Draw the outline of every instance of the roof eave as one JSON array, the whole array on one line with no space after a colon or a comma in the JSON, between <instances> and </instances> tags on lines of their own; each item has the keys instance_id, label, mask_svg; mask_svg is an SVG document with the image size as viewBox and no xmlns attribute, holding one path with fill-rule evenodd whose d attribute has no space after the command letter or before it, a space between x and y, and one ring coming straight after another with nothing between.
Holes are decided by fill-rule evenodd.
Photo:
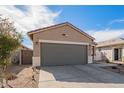
<instances>
[{"instance_id":1,"label":"roof eave","mask_svg":"<svg viewBox=\"0 0 124 93\"><path fill-rule=\"evenodd\" d=\"M116 43L118 44L114 44L104 45L99 46L101 45L96 46L97 48L104 47L117 45L121 45L124 44L124 43Z\"/></svg>"}]
</instances>

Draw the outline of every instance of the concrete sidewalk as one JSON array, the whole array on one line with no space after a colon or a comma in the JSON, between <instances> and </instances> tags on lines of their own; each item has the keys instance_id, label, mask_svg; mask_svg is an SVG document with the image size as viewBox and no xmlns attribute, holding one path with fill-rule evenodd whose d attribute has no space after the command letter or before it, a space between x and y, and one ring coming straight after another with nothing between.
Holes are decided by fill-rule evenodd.
<instances>
[{"instance_id":1,"label":"concrete sidewalk","mask_svg":"<svg viewBox=\"0 0 124 93\"><path fill-rule=\"evenodd\" d=\"M68 88L73 87L77 88L78 87L109 87L124 87L124 76L107 70L101 68L96 64L89 64L87 65L83 65L67 66L61 66L47 67L43 67L40 71L39 83L39 87L57 87L55 88L62 87L66 87Z\"/></svg>"}]
</instances>

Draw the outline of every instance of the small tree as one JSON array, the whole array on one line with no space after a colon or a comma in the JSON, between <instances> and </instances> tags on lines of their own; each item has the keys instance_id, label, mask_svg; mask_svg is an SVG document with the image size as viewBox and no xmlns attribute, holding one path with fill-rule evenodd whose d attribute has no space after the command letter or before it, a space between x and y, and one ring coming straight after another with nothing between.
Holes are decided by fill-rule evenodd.
<instances>
[{"instance_id":1,"label":"small tree","mask_svg":"<svg viewBox=\"0 0 124 93\"><path fill-rule=\"evenodd\" d=\"M12 53L13 52L20 46L22 39L22 38L21 34L17 32L15 28L13 23L9 21L10 20L6 18L2 18L0 15L0 61L1 73L1 77L4 78L5 78L5 74L7 69L7 67L11 62L10 58Z\"/></svg>"}]
</instances>

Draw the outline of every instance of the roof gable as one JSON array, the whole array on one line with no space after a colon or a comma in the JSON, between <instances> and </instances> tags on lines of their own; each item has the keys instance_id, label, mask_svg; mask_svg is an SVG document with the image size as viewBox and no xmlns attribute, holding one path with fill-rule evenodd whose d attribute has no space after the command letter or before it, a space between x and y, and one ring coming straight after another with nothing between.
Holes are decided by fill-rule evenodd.
<instances>
[{"instance_id":1,"label":"roof gable","mask_svg":"<svg viewBox=\"0 0 124 93\"><path fill-rule=\"evenodd\" d=\"M33 39L33 34L44 31L51 29L56 29L54 28L60 27L66 25L67 25L79 32L81 34L82 34L91 39L93 40L96 39L86 33L80 29L76 27L70 23L68 22L64 22L66 23L63 23L55 25L42 28L38 29L28 32L29 37L32 39Z\"/></svg>"}]
</instances>

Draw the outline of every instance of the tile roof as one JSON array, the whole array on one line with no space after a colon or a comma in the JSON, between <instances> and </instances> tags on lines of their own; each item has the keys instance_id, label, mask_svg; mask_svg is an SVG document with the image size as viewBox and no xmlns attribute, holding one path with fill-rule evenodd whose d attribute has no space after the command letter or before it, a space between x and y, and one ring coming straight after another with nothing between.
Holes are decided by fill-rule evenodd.
<instances>
[{"instance_id":1,"label":"tile roof","mask_svg":"<svg viewBox=\"0 0 124 93\"><path fill-rule=\"evenodd\" d=\"M114 38L116 39L107 40L102 42L98 42L96 47L101 47L114 45L124 44L124 38Z\"/></svg>"}]
</instances>

